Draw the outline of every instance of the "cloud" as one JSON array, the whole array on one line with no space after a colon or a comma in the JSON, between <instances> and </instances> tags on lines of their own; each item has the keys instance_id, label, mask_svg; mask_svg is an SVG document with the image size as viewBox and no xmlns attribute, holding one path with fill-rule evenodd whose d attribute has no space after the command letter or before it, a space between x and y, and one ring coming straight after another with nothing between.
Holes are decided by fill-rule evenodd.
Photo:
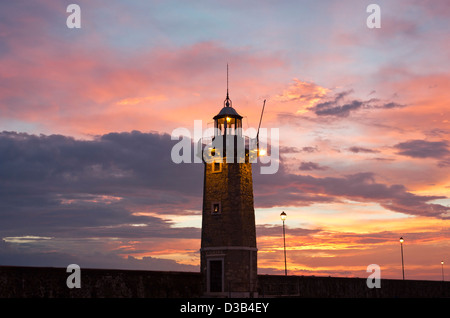
<instances>
[{"instance_id":1,"label":"cloud","mask_svg":"<svg viewBox=\"0 0 450 318\"><path fill-rule=\"evenodd\" d=\"M319 170L327 170L328 168L329 167L319 165L319 164L312 162L301 162L299 169L300 170L304 171Z\"/></svg>"},{"instance_id":2,"label":"cloud","mask_svg":"<svg viewBox=\"0 0 450 318\"><path fill-rule=\"evenodd\" d=\"M321 102L312 107L307 108L313 111L316 115L321 116L348 117L351 113L356 111L360 109L387 109L400 108L406 106L395 102L383 102L378 99L372 99L364 101L353 99L348 101L346 97L353 93L353 90L348 90L346 91L336 93L328 100L324 102Z\"/></svg>"},{"instance_id":3,"label":"cloud","mask_svg":"<svg viewBox=\"0 0 450 318\"><path fill-rule=\"evenodd\" d=\"M275 100L285 102L294 101L298 101L306 105L312 104L321 99L325 97L330 90L311 82L302 81L296 78L293 78L294 83L292 84L280 94L276 96Z\"/></svg>"},{"instance_id":4,"label":"cloud","mask_svg":"<svg viewBox=\"0 0 450 318\"><path fill-rule=\"evenodd\" d=\"M305 146L307 147L303 147L302 150L304 152L311 153L320 151L319 150L317 146L314 147L310 146Z\"/></svg>"},{"instance_id":5,"label":"cloud","mask_svg":"<svg viewBox=\"0 0 450 318\"><path fill-rule=\"evenodd\" d=\"M200 164L187 166L174 164L170 158L171 148L175 142L166 134L143 133L135 131L128 133L112 133L100 136L93 140L80 140L60 135L40 136L11 132L0 133L0 184L0 230L3 236L31 235L46 236L74 235L78 237L103 236L142 237L148 235L158 237L197 237L199 232L180 228L172 229L170 223L158 216L133 215L134 211L177 214L191 213L186 211L197 209L201 204L202 170ZM134 228L131 224L145 224L143 228Z\"/></svg>"},{"instance_id":6,"label":"cloud","mask_svg":"<svg viewBox=\"0 0 450 318\"><path fill-rule=\"evenodd\" d=\"M449 155L450 151L448 148L448 141L439 141L433 142L422 140L409 140L411 141L402 142L395 145L393 147L399 150L398 154L415 158L442 158Z\"/></svg>"},{"instance_id":7,"label":"cloud","mask_svg":"<svg viewBox=\"0 0 450 318\"><path fill-rule=\"evenodd\" d=\"M438 162L438 167L443 168L450 167L450 158L448 159L442 160Z\"/></svg>"},{"instance_id":8,"label":"cloud","mask_svg":"<svg viewBox=\"0 0 450 318\"><path fill-rule=\"evenodd\" d=\"M6 244L0 254L1 264L44 266L64 266L77 261L90 267L190 270L194 268L171 260L170 254L185 253L192 248L193 242L199 242L201 229L197 226L175 226L172 217L201 213L202 175L202 164L174 164L170 157L171 148L175 143L168 134L133 132L111 133L96 137L92 140L82 140L60 135L33 135L24 133L0 132L0 229L0 236ZM187 241L159 257L158 252L176 242ZM128 255L134 255L133 259L123 260ZM157 254L155 258L148 258L152 252ZM165 241L162 247L158 241Z\"/></svg>"},{"instance_id":9,"label":"cloud","mask_svg":"<svg viewBox=\"0 0 450 318\"><path fill-rule=\"evenodd\" d=\"M342 105L331 106L329 102L323 103L321 103L315 106L315 111L316 115L322 116L323 115L328 115L340 117L347 117L350 113L351 111L356 110L362 107L363 103L360 101L353 100L355 101Z\"/></svg>"},{"instance_id":10,"label":"cloud","mask_svg":"<svg viewBox=\"0 0 450 318\"><path fill-rule=\"evenodd\" d=\"M379 105L373 107L376 108L381 108L385 109L400 108L406 106L403 104L401 104L393 102L391 102L383 104Z\"/></svg>"},{"instance_id":11,"label":"cloud","mask_svg":"<svg viewBox=\"0 0 450 318\"><path fill-rule=\"evenodd\" d=\"M199 272L198 266L194 265L183 264L171 259L147 256L141 258L137 258L130 255L124 258L111 251L93 252L88 250L83 253L79 253L75 255L69 251L54 251L42 250L34 245L26 247L9 243L4 240L0 240L0 247L1 265L26 266L38 266L65 267L69 264L75 263L81 266L81 268L111 268L141 270L183 271L188 271Z\"/></svg>"},{"instance_id":12,"label":"cloud","mask_svg":"<svg viewBox=\"0 0 450 318\"><path fill-rule=\"evenodd\" d=\"M273 236L277 237L282 235L282 232L280 230L280 226L267 224L258 224L256 227L256 231L258 236ZM287 226L286 227L286 228L290 235L299 237L300 236L308 236L317 233L321 231L320 229L315 229L295 228Z\"/></svg>"},{"instance_id":13,"label":"cloud","mask_svg":"<svg viewBox=\"0 0 450 318\"><path fill-rule=\"evenodd\" d=\"M442 138L443 136L450 135L450 131L449 129L439 128L434 128L430 129L423 132L428 136L433 137L440 137Z\"/></svg>"},{"instance_id":14,"label":"cloud","mask_svg":"<svg viewBox=\"0 0 450 318\"><path fill-rule=\"evenodd\" d=\"M168 99L166 96L162 95L159 95L155 96L147 96L140 98L129 98L123 99L116 103L118 105L125 105L123 106L129 105L133 105L140 104L145 102L156 101L166 100Z\"/></svg>"},{"instance_id":15,"label":"cloud","mask_svg":"<svg viewBox=\"0 0 450 318\"><path fill-rule=\"evenodd\" d=\"M270 177L254 174L255 194L255 205L262 207L289 206L303 206L321 202L337 202L346 199L363 202L374 202L391 211L409 214L448 219L449 207L429 202L439 199L445 199L445 196L435 195L417 195L407 191L406 187L400 183L391 185L377 182L373 172L361 172L338 177L316 177L309 175L300 175L288 173L282 159L278 174Z\"/></svg>"},{"instance_id":16,"label":"cloud","mask_svg":"<svg viewBox=\"0 0 450 318\"><path fill-rule=\"evenodd\" d=\"M307 153L311 153L318 152L319 150L319 149L316 145L315 147L309 146L301 147L301 148L290 146L286 146L280 145L279 148L279 152L282 154L300 153L302 152Z\"/></svg>"},{"instance_id":17,"label":"cloud","mask_svg":"<svg viewBox=\"0 0 450 318\"><path fill-rule=\"evenodd\" d=\"M411 140L409 141L400 143L394 146L396 149L400 150L398 154L415 158L430 158L443 159L438 162L438 167L443 168L450 166L449 161L450 163L450 151L448 148L448 141L441 141L431 142L423 140Z\"/></svg>"},{"instance_id":18,"label":"cloud","mask_svg":"<svg viewBox=\"0 0 450 318\"><path fill-rule=\"evenodd\" d=\"M176 245L186 249L196 248L200 237L200 222L193 226L177 226L171 216L197 215L200 220L203 179L203 164L174 164L170 159L170 151L175 142L167 134L147 133L132 131L98 136L92 140L82 140L60 135L32 135L24 133L0 132L0 228L0 236L6 240L36 253L45 253L52 250L60 256L71 253L84 258L86 246L94 252L107 251L113 255L124 257L128 255L144 257L149 253L167 249L167 245L182 240L191 242ZM417 195L408 191L404 185L379 183L374 172L363 172L339 176L317 177L292 173L287 170L287 163L281 158L279 172L274 175L253 174L255 208L281 206L306 206L318 203L330 203L348 200L376 203L388 210L407 214L449 219L449 207L430 202L446 197ZM301 162L302 171L323 170L327 168L313 162ZM175 247L170 253L179 253Z\"/></svg>"},{"instance_id":19,"label":"cloud","mask_svg":"<svg viewBox=\"0 0 450 318\"><path fill-rule=\"evenodd\" d=\"M31 5L13 2L3 5L0 14L0 63L3 75L0 79L0 125L11 127L12 121L33 127L33 131L75 135L102 134L111 131L129 131L133 129L151 129L168 132L188 119L206 119L204 109L210 109L214 94L216 102L222 103L222 95L217 99L218 92L225 95L225 64L230 61L231 75L235 86L230 82L235 97L240 89L248 95L250 89L259 89L267 69L278 69L285 62L274 54L267 55L267 51L255 51L246 46L228 48L221 42L209 39L173 44L166 41L156 41L159 31L171 23L179 23L179 18L171 21L150 19L142 13L142 9L132 5L124 6L114 2L106 8L94 3L83 6L82 28L75 31L66 27L65 22L67 15L64 4L39 1ZM150 25L142 32L142 26L151 21ZM113 11L118 10L123 13L119 18ZM117 37L112 30L119 32L123 37ZM136 25L136 19L144 23ZM133 23L122 23L126 20ZM19 15L20 19L12 18Z\"/></svg>"},{"instance_id":20,"label":"cloud","mask_svg":"<svg viewBox=\"0 0 450 318\"><path fill-rule=\"evenodd\" d=\"M348 149L348 150L354 153L377 153L380 151L363 147L353 146L349 148Z\"/></svg>"}]
</instances>

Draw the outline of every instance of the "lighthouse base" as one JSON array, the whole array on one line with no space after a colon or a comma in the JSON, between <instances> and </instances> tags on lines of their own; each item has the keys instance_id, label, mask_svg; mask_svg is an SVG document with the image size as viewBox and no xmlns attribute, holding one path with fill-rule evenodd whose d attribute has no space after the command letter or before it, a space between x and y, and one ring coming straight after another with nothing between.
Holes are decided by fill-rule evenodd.
<instances>
[{"instance_id":1,"label":"lighthouse base","mask_svg":"<svg viewBox=\"0 0 450 318\"><path fill-rule=\"evenodd\" d=\"M257 274L257 248L251 247L238 247L231 246L227 247L206 247L201 249L201 261L202 283L204 296L209 297L225 297L248 298L258 297Z\"/></svg>"}]
</instances>

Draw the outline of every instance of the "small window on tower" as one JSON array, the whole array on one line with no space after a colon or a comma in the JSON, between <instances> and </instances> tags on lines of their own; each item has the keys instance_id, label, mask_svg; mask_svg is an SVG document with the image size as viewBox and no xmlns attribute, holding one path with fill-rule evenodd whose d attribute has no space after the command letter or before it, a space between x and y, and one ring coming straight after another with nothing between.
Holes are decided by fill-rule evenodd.
<instances>
[{"instance_id":1,"label":"small window on tower","mask_svg":"<svg viewBox=\"0 0 450 318\"><path fill-rule=\"evenodd\" d=\"M220 162L213 162L212 165L212 171L213 173L217 173L222 171L222 163Z\"/></svg>"},{"instance_id":2,"label":"small window on tower","mask_svg":"<svg viewBox=\"0 0 450 318\"><path fill-rule=\"evenodd\" d=\"M211 213L214 215L219 214L221 214L221 203L219 202L213 202L211 207L212 209Z\"/></svg>"}]
</instances>

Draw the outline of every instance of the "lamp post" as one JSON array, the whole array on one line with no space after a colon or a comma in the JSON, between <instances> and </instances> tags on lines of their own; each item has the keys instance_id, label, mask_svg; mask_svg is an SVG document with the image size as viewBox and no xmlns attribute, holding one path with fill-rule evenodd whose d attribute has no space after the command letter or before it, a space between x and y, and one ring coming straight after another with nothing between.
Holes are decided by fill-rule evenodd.
<instances>
[{"instance_id":1,"label":"lamp post","mask_svg":"<svg viewBox=\"0 0 450 318\"><path fill-rule=\"evenodd\" d=\"M405 279L404 272L404 267L403 252L403 244L404 240L403 237L400 237L401 251L402 267L402 272L403 280Z\"/></svg>"},{"instance_id":2,"label":"lamp post","mask_svg":"<svg viewBox=\"0 0 450 318\"><path fill-rule=\"evenodd\" d=\"M444 281L444 261L441 261L442 273L442 281Z\"/></svg>"},{"instance_id":3,"label":"lamp post","mask_svg":"<svg viewBox=\"0 0 450 318\"><path fill-rule=\"evenodd\" d=\"M284 253L285 271L285 276L287 276L287 268L286 255L286 251L285 234L285 220L287 216L285 212L283 211L280 215L280 217L283 223L283 235L284 249Z\"/></svg>"}]
</instances>

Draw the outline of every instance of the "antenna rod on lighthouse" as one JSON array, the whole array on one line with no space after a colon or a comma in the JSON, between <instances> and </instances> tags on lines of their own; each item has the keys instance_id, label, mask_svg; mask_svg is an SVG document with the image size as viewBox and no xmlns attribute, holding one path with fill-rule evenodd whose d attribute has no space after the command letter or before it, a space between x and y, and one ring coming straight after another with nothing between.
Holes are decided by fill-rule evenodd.
<instances>
[{"instance_id":1,"label":"antenna rod on lighthouse","mask_svg":"<svg viewBox=\"0 0 450 318\"><path fill-rule=\"evenodd\" d=\"M264 100L263 106L262 110L259 124L257 132L257 137L256 135L258 144L259 146L259 132L263 116L265 106L266 100Z\"/></svg>"},{"instance_id":2,"label":"antenna rod on lighthouse","mask_svg":"<svg viewBox=\"0 0 450 318\"><path fill-rule=\"evenodd\" d=\"M266 100L264 100L263 106L262 110L259 124L256 137L257 149L257 153L259 157L259 132L261 124L264 111Z\"/></svg>"},{"instance_id":3,"label":"antenna rod on lighthouse","mask_svg":"<svg viewBox=\"0 0 450 318\"><path fill-rule=\"evenodd\" d=\"M229 71L228 62L227 64L227 99L229 99L229 89L228 91L229 85Z\"/></svg>"}]
</instances>

